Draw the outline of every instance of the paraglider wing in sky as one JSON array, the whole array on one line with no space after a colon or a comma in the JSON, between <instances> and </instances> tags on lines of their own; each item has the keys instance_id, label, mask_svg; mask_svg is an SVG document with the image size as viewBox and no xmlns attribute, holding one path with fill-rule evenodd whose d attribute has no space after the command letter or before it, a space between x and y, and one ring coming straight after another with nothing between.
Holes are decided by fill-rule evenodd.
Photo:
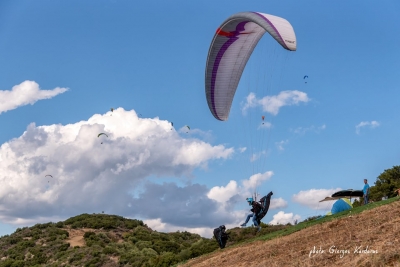
<instances>
[{"instance_id":1,"label":"paraglider wing in sky","mask_svg":"<svg viewBox=\"0 0 400 267\"><path fill-rule=\"evenodd\" d=\"M108 135L104 133L99 133L98 136L99 137L102 135L104 135L108 137Z\"/></svg>"},{"instance_id":2,"label":"paraglider wing in sky","mask_svg":"<svg viewBox=\"0 0 400 267\"><path fill-rule=\"evenodd\" d=\"M264 218L268 211L270 204L271 196L274 194L271 192L265 196L261 198L259 202L260 202L263 208L261 213L259 214L257 218L259 222Z\"/></svg>"},{"instance_id":3,"label":"paraglider wing in sky","mask_svg":"<svg viewBox=\"0 0 400 267\"><path fill-rule=\"evenodd\" d=\"M99 137L102 135L106 135L104 136L108 137L108 135L104 133L99 133L98 136ZM103 142L100 143L103 144Z\"/></svg>"},{"instance_id":4,"label":"paraglider wing in sky","mask_svg":"<svg viewBox=\"0 0 400 267\"><path fill-rule=\"evenodd\" d=\"M234 95L243 71L246 64L255 47L262 36L267 32L285 49L292 51L296 51L296 37L293 29L290 23L286 20L276 16L255 12L242 12L233 15L223 22L216 32L210 46L207 59L205 78L205 86L206 96L209 108L214 117L219 120L224 121L228 119L229 114Z\"/></svg>"},{"instance_id":5,"label":"paraglider wing in sky","mask_svg":"<svg viewBox=\"0 0 400 267\"><path fill-rule=\"evenodd\" d=\"M45 175L46 178L48 176L52 178L54 177L51 175ZM48 182L49 184L49 179Z\"/></svg>"}]
</instances>

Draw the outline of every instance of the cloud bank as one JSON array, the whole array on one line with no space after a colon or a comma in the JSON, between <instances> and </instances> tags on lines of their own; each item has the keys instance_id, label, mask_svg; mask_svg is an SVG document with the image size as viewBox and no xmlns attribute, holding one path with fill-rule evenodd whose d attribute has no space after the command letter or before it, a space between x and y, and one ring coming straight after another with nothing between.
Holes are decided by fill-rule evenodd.
<instances>
[{"instance_id":1,"label":"cloud bank","mask_svg":"<svg viewBox=\"0 0 400 267\"><path fill-rule=\"evenodd\" d=\"M199 185L189 185L181 189L173 184L160 185L145 183L146 177L192 177L192 171L196 168L206 168L209 161L227 159L234 153L234 149L218 145L214 146L199 139L191 138L172 129L170 123L157 118L151 119L138 118L136 112L118 108L112 113L94 115L86 121L65 125L57 124L37 127L33 122L22 135L1 145L0 150L0 219L4 222L14 224L23 221L47 218L73 216L77 214L105 211L107 213L133 217L139 214L153 218L156 214L166 220L179 225L178 220L170 216L172 207L178 211L173 198L179 196L183 199L190 201L190 207L196 206L195 213L192 208L188 215L185 205L177 214L177 218L184 218L188 225L196 226L196 216L205 216L204 223L212 222L211 215L201 213L205 209L215 209L216 203L206 197L208 189ZM143 185L145 190L140 196L145 200L133 198L131 192L135 190ZM161 209L156 205L150 205L152 201L162 206L167 199L171 209ZM146 213L142 211L148 202L152 209L148 208ZM103 131L106 135L96 136ZM54 178L45 177L48 173ZM163 196L164 200L160 200L159 196ZM164 212L170 210L170 215Z\"/></svg>"}]
</instances>

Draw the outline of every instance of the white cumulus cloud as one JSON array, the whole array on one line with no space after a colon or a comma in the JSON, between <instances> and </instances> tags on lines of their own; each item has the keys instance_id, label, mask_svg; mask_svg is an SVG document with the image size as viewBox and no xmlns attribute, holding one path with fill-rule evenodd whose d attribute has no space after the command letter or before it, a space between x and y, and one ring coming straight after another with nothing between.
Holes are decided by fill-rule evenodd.
<instances>
[{"instance_id":1,"label":"white cumulus cloud","mask_svg":"<svg viewBox=\"0 0 400 267\"><path fill-rule=\"evenodd\" d=\"M282 198L271 198L270 207L270 209L275 209L286 208L287 206L287 201Z\"/></svg>"},{"instance_id":2,"label":"white cumulus cloud","mask_svg":"<svg viewBox=\"0 0 400 267\"><path fill-rule=\"evenodd\" d=\"M226 202L232 197L240 193L240 189L236 181L232 180L225 186L216 186L211 189L207 195L209 198L215 200L215 201L224 203Z\"/></svg>"},{"instance_id":3,"label":"white cumulus cloud","mask_svg":"<svg viewBox=\"0 0 400 267\"><path fill-rule=\"evenodd\" d=\"M302 191L298 193L293 195L292 200L304 206L306 206L312 209L317 210L325 210L329 209L333 205L333 201L318 202L328 196L329 196L338 191L342 190L341 188L337 188L335 189L313 189Z\"/></svg>"},{"instance_id":4,"label":"white cumulus cloud","mask_svg":"<svg viewBox=\"0 0 400 267\"><path fill-rule=\"evenodd\" d=\"M262 98L258 99L254 93L250 93L246 98L246 101L242 108L242 112L246 114L246 110L250 108L261 107L263 111L267 112L276 116L279 112L280 108L284 106L297 105L302 102L306 103L310 101L306 93L297 90L287 91L281 91L278 95L270 96L266 96Z\"/></svg>"},{"instance_id":5,"label":"white cumulus cloud","mask_svg":"<svg viewBox=\"0 0 400 267\"><path fill-rule=\"evenodd\" d=\"M11 90L0 90L0 114L4 112L18 108L18 107L30 104L32 105L37 101L45 99L49 99L59 94L66 92L69 89L65 88L57 87L51 90L41 90L36 82L27 80L18 85L13 86Z\"/></svg>"},{"instance_id":6,"label":"white cumulus cloud","mask_svg":"<svg viewBox=\"0 0 400 267\"><path fill-rule=\"evenodd\" d=\"M87 120L65 125L58 124L39 126L31 123L22 135L2 144L0 150L0 220L7 223L15 223L19 220L29 220L33 218L51 218L56 215L61 217L72 216L77 214L104 211L109 214L118 214L125 215L140 210L140 206L130 193L148 177L190 177L194 168L205 167L209 161L228 158L234 153L234 149L218 145L214 146L195 138L186 139L186 134L180 134L171 128L171 123L155 118L138 118L136 112L119 108L104 114L96 114ZM202 196L198 196L198 205L212 206L212 201L199 201L206 196L207 189L203 188ZM186 188L184 192L201 191L195 186ZM108 134L102 135L98 137L99 132ZM45 177L48 173L54 178ZM182 190L176 187L170 187L175 190ZM148 188L161 189L153 186Z\"/></svg>"},{"instance_id":7,"label":"white cumulus cloud","mask_svg":"<svg viewBox=\"0 0 400 267\"><path fill-rule=\"evenodd\" d=\"M245 190L248 191L253 189L261 185L261 183L268 180L272 177L274 173L272 171L268 171L263 173L258 173L253 175L248 179L247 180L243 180L243 185Z\"/></svg>"},{"instance_id":8,"label":"white cumulus cloud","mask_svg":"<svg viewBox=\"0 0 400 267\"><path fill-rule=\"evenodd\" d=\"M280 224L283 225L288 223L295 224L293 223L297 220L298 222L301 218L301 216L299 215L295 215L292 213L284 213L283 211L279 211L277 214L273 215L273 219L268 223L274 225Z\"/></svg>"}]
</instances>

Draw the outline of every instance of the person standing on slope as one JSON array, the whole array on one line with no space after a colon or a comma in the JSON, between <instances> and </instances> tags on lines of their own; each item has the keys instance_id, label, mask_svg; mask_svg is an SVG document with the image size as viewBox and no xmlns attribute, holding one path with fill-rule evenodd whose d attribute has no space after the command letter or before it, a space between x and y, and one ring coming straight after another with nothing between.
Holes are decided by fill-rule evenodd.
<instances>
[{"instance_id":1,"label":"person standing on slope","mask_svg":"<svg viewBox=\"0 0 400 267\"><path fill-rule=\"evenodd\" d=\"M367 179L364 179L363 195L364 199L364 205L368 204L369 200L370 187L367 181Z\"/></svg>"}]
</instances>

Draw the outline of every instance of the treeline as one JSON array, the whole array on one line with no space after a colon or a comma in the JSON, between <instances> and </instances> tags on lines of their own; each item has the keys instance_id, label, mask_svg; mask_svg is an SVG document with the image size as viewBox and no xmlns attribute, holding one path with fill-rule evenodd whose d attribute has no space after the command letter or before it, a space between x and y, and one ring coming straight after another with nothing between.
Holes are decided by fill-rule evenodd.
<instances>
[{"instance_id":1,"label":"treeline","mask_svg":"<svg viewBox=\"0 0 400 267\"><path fill-rule=\"evenodd\" d=\"M370 189L370 193L369 200L374 202L381 201L384 197L391 198L397 196L397 192L394 191L400 188L400 166L394 166L390 169L385 169L377 178L373 185L371 185ZM362 205L362 198L361 201L354 200L353 207L356 207Z\"/></svg>"},{"instance_id":2,"label":"treeline","mask_svg":"<svg viewBox=\"0 0 400 267\"><path fill-rule=\"evenodd\" d=\"M390 169L387 169L378 176L375 182L374 186L371 187L370 192L370 199L374 201L378 201L382 199L382 197L386 197L390 198L396 196L397 194L395 190L400 188L400 166L394 166Z\"/></svg>"},{"instance_id":3,"label":"treeline","mask_svg":"<svg viewBox=\"0 0 400 267\"><path fill-rule=\"evenodd\" d=\"M72 217L63 222L56 223L56 226L59 227L69 226L74 229L81 228L87 228L100 229L102 228L107 230L120 228L125 229L133 229L139 226L144 226L144 223L142 221L134 219L127 219L121 216L114 215L96 214L83 214L73 217Z\"/></svg>"}]
</instances>

